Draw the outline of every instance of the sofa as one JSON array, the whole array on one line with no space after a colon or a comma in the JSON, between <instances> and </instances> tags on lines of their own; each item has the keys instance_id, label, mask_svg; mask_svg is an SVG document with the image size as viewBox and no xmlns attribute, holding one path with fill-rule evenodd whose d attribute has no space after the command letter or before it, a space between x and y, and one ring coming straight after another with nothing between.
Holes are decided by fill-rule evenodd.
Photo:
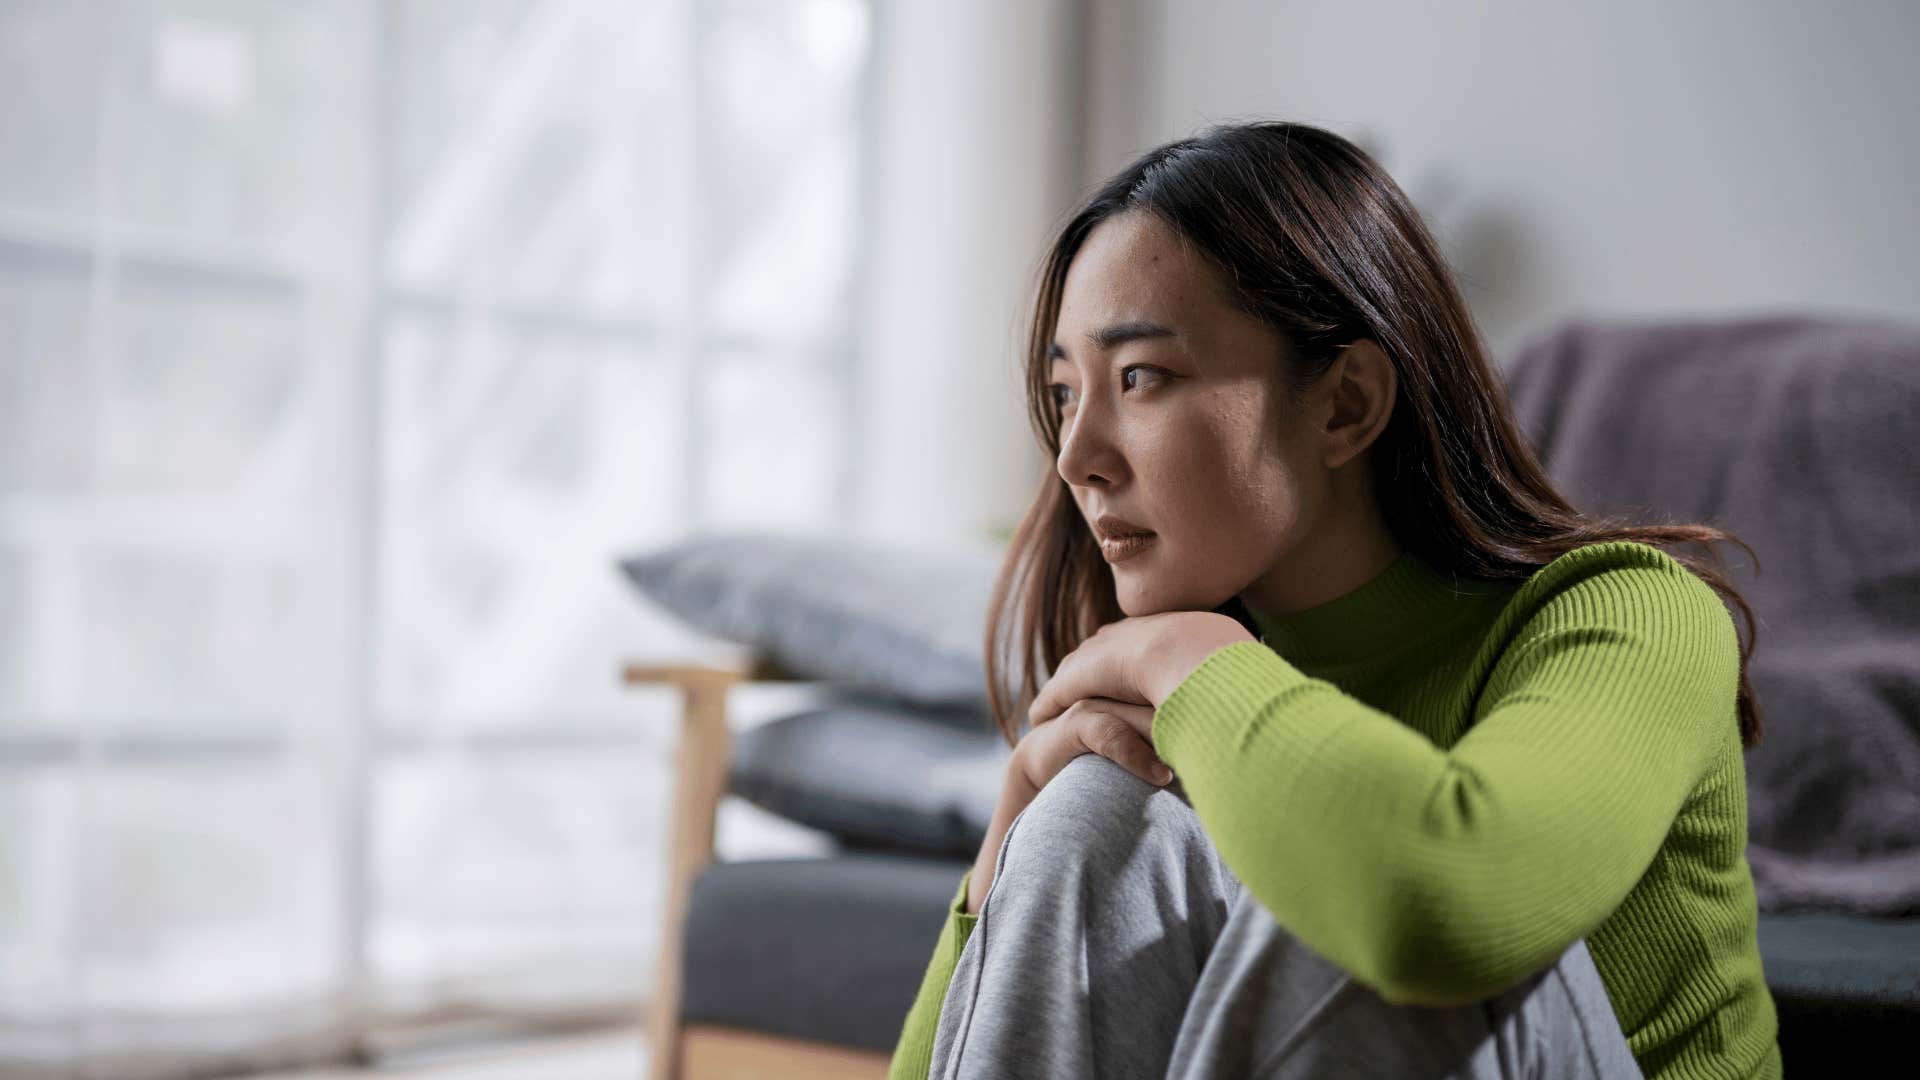
<instances>
[{"instance_id":1,"label":"sofa","mask_svg":"<svg viewBox=\"0 0 1920 1080\"><path fill-rule=\"evenodd\" d=\"M1537 335L1500 360L1518 422L1562 490L1582 510L1646 521L1714 522L1755 548L1758 573L1735 547L1720 549L1762 627L1751 671L1766 727L1765 742L1748 752L1749 826L1765 971L1779 1013L1781 1051L1790 1070L1861 1070L1906 1059L1894 1035L1920 1028L1920 425L1920 326L1864 319L1779 315L1635 322L1576 319ZM685 701L664 943L651 1013L653 1076L881 1076L955 889L983 839L1008 747L987 728L980 635L998 551L913 555L838 538L738 534L705 537L624 560L620 569L649 601L745 649L741 663L630 668L628 682L679 685ZM724 794L836 837L825 858L714 860L714 808ZM751 679L806 679L835 690L824 703L737 735L726 718L726 688Z\"/></svg>"}]
</instances>

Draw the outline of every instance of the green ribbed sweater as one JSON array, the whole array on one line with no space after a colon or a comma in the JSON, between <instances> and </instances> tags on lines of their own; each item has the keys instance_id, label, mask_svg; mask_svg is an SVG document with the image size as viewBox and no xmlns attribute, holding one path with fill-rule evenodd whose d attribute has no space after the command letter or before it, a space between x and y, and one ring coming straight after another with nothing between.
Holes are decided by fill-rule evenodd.
<instances>
[{"instance_id":1,"label":"green ribbed sweater","mask_svg":"<svg viewBox=\"0 0 1920 1080\"><path fill-rule=\"evenodd\" d=\"M1710 587L1662 551L1636 542L1608 542L1570 551L1519 583L1456 582L1409 554L1351 593L1302 612L1276 616L1250 610L1263 638L1210 653L1159 705L1152 734L1225 862L1284 928L1394 1003L1444 1005L1482 1000L1520 982L1584 936L1639 1065L1649 1079L1780 1077L1776 1016L1756 944L1756 901L1745 853L1747 818L1743 755L1736 718L1738 640L1732 618ZM946 987L977 917L964 913L970 870L963 876L892 1058L890 1078L925 1078Z\"/></svg>"}]
</instances>

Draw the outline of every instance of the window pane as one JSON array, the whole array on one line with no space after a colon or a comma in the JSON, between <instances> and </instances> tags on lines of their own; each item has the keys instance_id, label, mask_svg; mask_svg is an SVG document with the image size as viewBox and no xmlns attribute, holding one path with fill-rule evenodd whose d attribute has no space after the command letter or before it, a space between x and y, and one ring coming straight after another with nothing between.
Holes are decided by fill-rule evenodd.
<instances>
[{"instance_id":1,"label":"window pane","mask_svg":"<svg viewBox=\"0 0 1920 1080\"><path fill-rule=\"evenodd\" d=\"M10 248L0 241L0 495L24 491L72 491L87 484L90 429L86 381L88 358L88 275L85 260L54 261L38 251Z\"/></svg>"},{"instance_id":2,"label":"window pane","mask_svg":"<svg viewBox=\"0 0 1920 1080\"><path fill-rule=\"evenodd\" d=\"M388 1007L404 1008L418 1001L410 994L459 986L467 1000L549 1008L569 1000L632 1000L649 986L662 898L663 835L671 778L664 748L651 743L628 747L518 747L503 753L417 753L388 759L378 773L372 967Z\"/></svg>"},{"instance_id":3,"label":"window pane","mask_svg":"<svg viewBox=\"0 0 1920 1080\"><path fill-rule=\"evenodd\" d=\"M335 135L356 89L339 81L340 58L350 54L350 41L339 21L344 5L301 3L256 3L249 0L176 0L167 4L123 3L112 7L113 91L126 116L114 129L125 141L114 177L116 217L192 240L195 245L234 246L245 252L289 258L328 240L329 216L312 212L338 194L329 190L342 144Z\"/></svg>"},{"instance_id":4,"label":"window pane","mask_svg":"<svg viewBox=\"0 0 1920 1080\"><path fill-rule=\"evenodd\" d=\"M730 355L708 361L709 395L705 414L707 467L701 482L710 527L825 527L833 521L846 426L840 379L820 365L792 355L765 354Z\"/></svg>"},{"instance_id":5,"label":"window pane","mask_svg":"<svg viewBox=\"0 0 1920 1080\"><path fill-rule=\"evenodd\" d=\"M685 97L683 5L616 1L482 4L416 1L402 4L397 216L387 255L390 276L405 289L626 316L659 325L677 305L684 272L684 157L677 143Z\"/></svg>"},{"instance_id":6,"label":"window pane","mask_svg":"<svg viewBox=\"0 0 1920 1080\"><path fill-rule=\"evenodd\" d=\"M445 714L464 726L486 715L631 708L615 674L637 645L657 640L660 623L649 621L615 570L618 557L678 529L671 510L680 488L683 378L646 347L553 332L483 329L460 334L441 320L397 320L386 341L380 599L383 644L379 665L382 710L420 724Z\"/></svg>"},{"instance_id":7,"label":"window pane","mask_svg":"<svg viewBox=\"0 0 1920 1080\"><path fill-rule=\"evenodd\" d=\"M702 57L707 93L700 131L710 172L701 183L707 229L701 258L714 268L713 322L724 333L772 333L787 339L819 337L841 322L856 227L853 211L861 149L860 84L867 58L867 5L846 0L730 0L713 6Z\"/></svg>"},{"instance_id":8,"label":"window pane","mask_svg":"<svg viewBox=\"0 0 1920 1080\"><path fill-rule=\"evenodd\" d=\"M315 679L302 668L302 658L313 655L312 598L305 588L308 579L293 567L268 563L251 565L215 555L197 557L125 550L85 558L85 687L83 707L95 715L113 718L113 727L143 731L284 728Z\"/></svg>"},{"instance_id":9,"label":"window pane","mask_svg":"<svg viewBox=\"0 0 1920 1080\"><path fill-rule=\"evenodd\" d=\"M79 620L73 617L78 605L78 577L71 556L38 553L27 546L0 545L0 729L59 727L64 714L71 714L79 702L84 681L83 661L85 649Z\"/></svg>"},{"instance_id":10,"label":"window pane","mask_svg":"<svg viewBox=\"0 0 1920 1080\"><path fill-rule=\"evenodd\" d=\"M752 218L754 228L729 247L719 248L711 299L713 324L719 333L814 342L840 331L846 321L852 250L855 147L848 137L825 138L776 172L779 182L756 194L759 204L721 211L722 216Z\"/></svg>"},{"instance_id":11,"label":"window pane","mask_svg":"<svg viewBox=\"0 0 1920 1080\"><path fill-rule=\"evenodd\" d=\"M48 213L79 219L92 212L95 198L95 158L98 139L101 22L97 4L72 0L11 0L0 8L0 102L0 163L0 210Z\"/></svg>"},{"instance_id":12,"label":"window pane","mask_svg":"<svg viewBox=\"0 0 1920 1080\"><path fill-rule=\"evenodd\" d=\"M337 837L326 821L332 812L310 763L249 761L199 764L177 760L154 766L121 765L99 771L88 804L86 855L81 871L82 973L89 1010L111 1015L116 1012L194 1014L229 1008L246 1011L317 993L338 979L345 957L339 947Z\"/></svg>"},{"instance_id":13,"label":"window pane","mask_svg":"<svg viewBox=\"0 0 1920 1080\"><path fill-rule=\"evenodd\" d=\"M70 841L76 830L77 788L69 769L10 769L0 773L0 911L6 914L0 921L0 1016L28 1028L62 1019L71 1009L75 985L70 962L75 943L75 851Z\"/></svg>"},{"instance_id":14,"label":"window pane","mask_svg":"<svg viewBox=\"0 0 1920 1080\"><path fill-rule=\"evenodd\" d=\"M28 633L30 622L26 557L16 548L0 547L0 726L4 726L12 716L27 711L36 696L33 684L35 667L31 653L32 639Z\"/></svg>"},{"instance_id":15,"label":"window pane","mask_svg":"<svg viewBox=\"0 0 1920 1080\"><path fill-rule=\"evenodd\" d=\"M107 367L101 408L100 485L110 490L256 491L264 496L292 494L270 490L287 476L276 452L312 410L298 297L278 290L239 293L200 282L180 282L143 274L126 279L114 306L115 350Z\"/></svg>"}]
</instances>

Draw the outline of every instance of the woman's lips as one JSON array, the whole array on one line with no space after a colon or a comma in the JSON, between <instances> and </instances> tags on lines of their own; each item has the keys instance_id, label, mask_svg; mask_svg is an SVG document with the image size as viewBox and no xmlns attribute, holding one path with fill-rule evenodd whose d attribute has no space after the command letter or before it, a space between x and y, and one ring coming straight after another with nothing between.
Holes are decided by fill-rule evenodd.
<instances>
[{"instance_id":1,"label":"woman's lips","mask_svg":"<svg viewBox=\"0 0 1920 1080\"><path fill-rule=\"evenodd\" d=\"M1149 532L1105 539L1099 541L1103 556L1109 563L1117 563L1133 557L1146 550L1156 539L1155 534Z\"/></svg>"}]
</instances>

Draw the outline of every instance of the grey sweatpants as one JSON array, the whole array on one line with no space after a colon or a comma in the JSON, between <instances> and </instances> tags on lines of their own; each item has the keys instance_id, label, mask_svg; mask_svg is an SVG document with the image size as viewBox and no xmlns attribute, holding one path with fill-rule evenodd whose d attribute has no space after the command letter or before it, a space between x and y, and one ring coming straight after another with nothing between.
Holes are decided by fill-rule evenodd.
<instances>
[{"instance_id":1,"label":"grey sweatpants","mask_svg":"<svg viewBox=\"0 0 1920 1080\"><path fill-rule=\"evenodd\" d=\"M1071 761L1011 823L997 857L995 874L940 1011L929 1079L1057 1077L1227 1078L1258 1077L1527 1078L1637 1078L1641 1077L1584 941L1576 942L1548 969L1494 998L1464 1007L1393 1006L1284 931L1223 864L1177 783L1157 789L1104 757L1087 753Z\"/></svg>"}]
</instances>

